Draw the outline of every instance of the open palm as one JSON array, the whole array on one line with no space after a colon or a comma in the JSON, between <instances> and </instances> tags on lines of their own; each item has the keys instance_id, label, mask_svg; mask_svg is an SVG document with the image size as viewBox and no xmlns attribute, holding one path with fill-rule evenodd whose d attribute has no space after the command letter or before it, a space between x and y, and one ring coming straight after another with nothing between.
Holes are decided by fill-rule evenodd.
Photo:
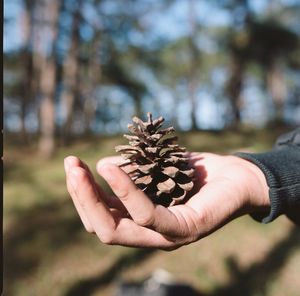
<instances>
[{"instance_id":1,"label":"open palm","mask_svg":"<svg viewBox=\"0 0 300 296\"><path fill-rule=\"evenodd\" d=\"M95 181L87 165L76 157L70 156L65 159L65 167L68 190L80 217L87 231L96 233L103 243L137 247L151 247L169 250L175 249L181 246L195 241L207 235L238 216L258 210L266 209L269 205L267 186L263 173L253 164L236 156L224 156L207 153L189 153L190 164L195 168L195 188L192 196L185 204L168 207L153 204L149 198L140 190L136 187L127 174L116 165L121 162L121 157L110 157L100 160L97 165L97 171L103 177L114 192L115 196L108 196Z\"/></svg>"}]
</instances>

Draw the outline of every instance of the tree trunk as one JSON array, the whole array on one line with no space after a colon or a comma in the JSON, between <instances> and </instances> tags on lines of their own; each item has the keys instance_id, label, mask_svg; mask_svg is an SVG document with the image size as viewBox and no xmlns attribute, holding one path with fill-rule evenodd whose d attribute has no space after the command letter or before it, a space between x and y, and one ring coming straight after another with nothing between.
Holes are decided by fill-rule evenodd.
<instances>
[{"instance_id":1,"label":"tree trunk","mask_svg":"<svg viewBox=\"0 0 300 296\"><path fill-rule=\"evenodd\" d=\"M56 64L54 58L49 60L45 60L44 66L42 67L41 76L41 87L42 99L40 105L40 132L41 132L39 144L39 150L42 156L46 157L50 157L54 153L55 145L55 101L54 103L55 95L55 88L56 68Z\"/></svg>"},{"instance_id":2,"label":"tree trunk","mask_svg":"<svg viewBox=\"0 0 300 296\"><path fill-rule=\"evenodd\" d=\"M238 57L233 53L232 52L231 62L230 69L231 67L231 72L229 80L227 86L227 91L229 98L232 111L233 120L231 126L235 127L239 126L241 122L241 109L242 105L241 98L241 93L243 85L243 81L245 68L245 65L242 60Z\"/></svg>"},{"instance_id":3,"label":"tree trunk","mask_svg":"<svg viewBox=\"0 0 300 296\"><path fill-rule=\"evenodd\" d=\"M241 115L242 103L242 99L241 95L243 87L244 77L247 61L247 57L243 54L245 53L238 43L236 43L234 35L238 33L235 31L231 37L232 41L230 54L229 77L226 88L226 92L229 97L229 101L231 108L231 113L232 119L230 123L231 127L235 128L240 126L242 120ZM249 26L253 17L250 9L249 0L243 0L241 1L233 2L232 13L232 18L234 27L239 27L243 26L245 31L249 30Z\"/></svg>"},{"instance_id":4,"label":"tree trunk","mask_svg":"<svg viewBox=\"0 0 300 296\"><path fill-rule=\"evenodd\" d=\"M20 130L20 137L23 143L28 144L29 140L28 131L27 132L26 122L26 118L27 108L26 91L24 91L24 95L25 96L21 97L20 116L21 127Z\"/></svg>"},{"instance_id":5,"label":"tree trunk","mask_svg":"<svg viewBox=\"0 0 300 296\"><path fill-rule=\"evenodd\" d=\"M71 43L69 51L65 61L63 69L64 77L64 90L62 96L62 101L65 107L66 111L66 116L62 134L63 138L63 141L66 146L70 141L71 133L71 129L73 121L73 117L75 101L79 98L80 94L80 90L79 83L80 82L79 75L79 56L80 36L79 32L80 24L82 1L81 0L77 3L77 8L73 16L73 20L71 38Z\"/></svg>"},{"instance_id":6,"label":"tree trunk","mask_svg":"<svg viewBox=\"0 0 300 296\"><path fill-rule=\"evenodd\" d=\"M41 67L40 80L40 91L41 95L40 110L40 133L39 148L40 154L44 157L50 157L54 153L55 147L55 102L56 80L56 71L55 46L57 35L58 20L59 10L59 4L58 0L47 0L45 4L45 8L47 12L49 25L49 29L51 30L51 34L49 34L50 42L52 49L48 57L47 58L46 53L43 57L43 63Z\"/></svg>"},{"instance_id":7,"label":"tree trunk","mask_svg":"<svg viewBox=\"0 0 300 296\"><path fill-rule=\"evenodd\" d=\"M285 81L284 80L282 69L277 61L275 61L268 67L267 72L267 86L273 102L275 109L275 121L278 122L282 122L283 120L283 116L284 102L286 98L287 94L287 90Z\"/></svg>"},{"instance_id":8,"label":"tree trunk","mask_svg":"<svg viewBox=\"0 0 300 296\"><path fill-rule=\"evenodd\" d=\"M195 83L194 78L191 77L189 82L188 85L188 94L190 99L191 107L191 128L192 130L196 130L198 129L197 120L197 105L196 86L196 81Z\"/></svg>"},{"instance_id":9,"label":"tree trunk","mask_svg":"<svg viewBox=\"0 0 300 296\"><path fill-rule=\"evenodd\" d=\"M143 114L142 105L142 98L139 92L137 91L133 91L132 95L133 101L134 99L135 112L135 116L137 116L138 118L142 118L146 115Z\"/></svg>"},{"instance_id":10,"label":"tree trunk","mask_svg":"<svg viewBox=\"0 0 300 296\"><path fill-rule=\"evenodd\" d=\"M85 81L85 91L86 97L84 100L84 132L87 136L91 134L91 124L95 116L96 108L96 100L95 93L98 83L101 79L101 62L99 59L99 53L101 38L101 32L98 28L94 28L95 34L91 47L91 52L87 71L88 77Z\"/></svg>"},{"instance_id":11,"label":"tree trunk","mask_svg":"<svg viewBox=\"0 0 300 296\"><path fill-rule=\"evenodd\" d=\"M23 84L22 88L23 88L22 95L20 99L20 117L21 123L20 136L22 140L25 144L29 142L28 133L26 126L26 116L28 108L28 104L32 101L34 93L32 88L33 66L33 60L32 56L33 54L31 50L32 46L33 38L33 13L34 1L30 1L26 0L24 4L24 9L22 15L22 35L23 53L22 57L24 62L24 69L23 76L24 74Z\"/></svg>"},{"instance_id":12,"label":"tree trunk","mask_svg":"<svg viewBox=\"0 0 300 296\"><path fill-rule=\"evenodd\" d=\"M189 13L188 17L190 25L189 47L190 55L190 65L188 81L188 94L190 99L191 107L191 130L198 130L197 117L197 93L196 95L198 85L197 76L198 69L200 66L199 64L200 60L200 56L199 51L196 45L194 40L197 28L196 23L196 17L195 13L194 0L189 0Z\"/></svg>"}]
</instances>

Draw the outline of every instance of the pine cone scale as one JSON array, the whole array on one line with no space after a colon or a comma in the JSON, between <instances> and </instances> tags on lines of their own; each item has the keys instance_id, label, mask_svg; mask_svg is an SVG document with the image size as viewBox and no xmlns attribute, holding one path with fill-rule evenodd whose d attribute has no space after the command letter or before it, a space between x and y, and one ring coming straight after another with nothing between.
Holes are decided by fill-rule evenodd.
<instances>
[{"instance_id":1,"label":"pine cone scale","mask_svg":"<svg viewBox=\"0 0 300 296\"><path fill-rule=\"evenodd\" d=\"M179 170L178 168L173 166L169 166L169 167L164 168L162 172L166 175L173 178L176 177L177 173L178 175Z\"/></svg>"},{"instance_id":2,"label":"pine cone scale","mask_svg":"<svg viewBox=\"0 0 300 296\"><path fill-rule=\"evenodd\" d=\"M147 185L151 183L152 181L152 177L149 175L144 176L140 177L135 180L135 184L143 184Z\"/></svg>"},{"instance_id":3,"label":"pine cone scale","mask_svg":"<svg viewBox=\"0 0 300 296\"><path fill-rule=\"evenodd\" d=\"M178 183L178 186L184 190L186 191L190 191L193 187L194 185L192 181L191 182L183 184Z\"/></svg>"},{"instance_id":4,"label":"pine cone scale","mask_svg":"<svg viewBox=\"0 0 300 296\"><path fill-rule=\"evenodd\" d=\"M160 192L164 193L168 193L172 192L175 189L176 183L170 178L165 181L157 184L157 188Z\"/></svg>"}]
</instances>

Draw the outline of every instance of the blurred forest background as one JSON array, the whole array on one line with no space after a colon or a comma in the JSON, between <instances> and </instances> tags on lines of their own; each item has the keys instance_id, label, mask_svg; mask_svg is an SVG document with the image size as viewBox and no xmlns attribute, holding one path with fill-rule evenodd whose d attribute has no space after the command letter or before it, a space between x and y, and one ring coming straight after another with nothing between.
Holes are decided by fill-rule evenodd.
<instances>
[{"instance_id":1,"label":"blurred forest background","mask_svg":"<svg viewBox=\"0 0 300 296\"><path fill-rule=\"evenodd\" d=\"M260 225L249 217L239 218L206 239L170 253L102 245L97 238L86 233L66 192L63 158L71 154L81 157L94 170L97 159L114 153L114 146L123 143L122 135L134 114L144 119L146 112L151 111L154 116L164 116L167 124L174 125L179 134L180 142L190 150L229 153L238 150L258 152L269 149L280 134L300 124L300 0L138 0L4 0L4 252L4 295L70 295L115 295L117 285L123 280L142 281L159 268L169 271L179 280L192 286L203 296L263 296L300 295L300 230L283 216L268 225Z\"/></svg>"},{"instance_id":2,"label":"blurred forest background","mask_svg":"<svg viewBox=\"0 0 300 296\"><path fill-rule=\"evenodd\" d=\"M291 124L300 124L300 2L295 0L254 1L242 0L207 1L197 0L178 1L86 0L73 1L69 0L5 0L4 37L4 124L6 133L18 133L25 144L34 136L39 139L38 149L47 157L55 151L55 140L60 139L62 144L68 144L75 137L86 135L119 133L125 129L132 115L143 117L148 110L157 115L162 115L180 130L219 129L238 126L244 124L261 127L273 122Z\"/></svg>"}]
</instances>

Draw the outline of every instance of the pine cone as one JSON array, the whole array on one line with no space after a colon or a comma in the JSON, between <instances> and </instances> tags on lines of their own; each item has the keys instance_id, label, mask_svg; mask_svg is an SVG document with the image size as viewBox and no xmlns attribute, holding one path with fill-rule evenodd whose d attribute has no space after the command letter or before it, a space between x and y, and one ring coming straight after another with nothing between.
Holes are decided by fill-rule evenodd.
<instances>
[{"instance_id":1,"label":"pine cone","mask_svg":"<svg viewBox=\"0 0 300 296\"><path fill-rule=\"evenodd\" d=\"M133 124L128 124L128 129L132 135L124 135L129 141L129 145L120 145L115 147L117 152L121 152L121 156L127 160L120 167L131 165L134 169L129 174L136 186L145 192L145 193L154 203L166 206L170 206L185 202L187 199L187 194L194 186L193 181L194 169L188 167L188 159L184 157L185 148L181 147L175 143L179 137L173 135L175 129L171 127L164 129L160 129L164 120L163 116L153 120L151 113L147 113L148 120L145 122L136 117L132 117Z\"/></svg>"}]
</instances>

